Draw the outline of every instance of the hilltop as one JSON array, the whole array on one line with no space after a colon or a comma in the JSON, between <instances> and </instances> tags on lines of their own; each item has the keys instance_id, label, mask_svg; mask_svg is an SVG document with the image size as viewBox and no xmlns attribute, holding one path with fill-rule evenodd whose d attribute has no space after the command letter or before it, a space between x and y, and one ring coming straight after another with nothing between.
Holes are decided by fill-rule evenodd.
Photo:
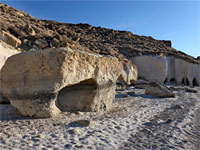
<instances>
[{"instance_id":1,"label":"hilltop","mask_svg":"<svg viewBox=\"0 0 200 150\"><path fill-rule=\"evenodd\" d=\"M64 23L48 20L43 20L37 19L23 11L18 10L9 6L0 3L0 24L1 30L8 32L13 35L21 41L21 44L17 47L26 51L43 49L55 47L55 48L64 47L68 47L96 53L103 55L109 55L117 57L120 60L124 60L124 57L129 58L136 56L147 55L170 56L174 56L185 60L189 62L195 63L199 63L197 59L171 47L171 41L157 40L149 36L140 36L132 33L128 31L120 31L99 27L95 27L91 25L82 23L78 24Z\"/></svg>"}]
</instances>

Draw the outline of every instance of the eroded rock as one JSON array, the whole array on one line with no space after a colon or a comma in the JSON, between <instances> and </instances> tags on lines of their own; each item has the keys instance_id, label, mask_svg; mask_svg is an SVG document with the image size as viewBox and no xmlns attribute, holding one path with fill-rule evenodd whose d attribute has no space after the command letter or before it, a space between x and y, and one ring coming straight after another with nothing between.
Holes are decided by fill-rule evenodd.
<instances>
[{"instance_id":1,"label":"eroded rock","mask_svg":"<svg viewBox=\"0 0 200 150\"><path fill-rule=\"evenodd\" d=\"M19 53L21 52L17 50L12 47L4 42L0 40L0 71L2 67L6 61L8 57L9 57L15 54Z\"/></svg>"},{"instance_id":2,"label":"eroded rock","mask_svg":"<svg viewBox=\"0 0 200 150\"><path fill-rule=\"evenodd\" d=\"M145 94L150 95L157 97L163 98L168 97L175 97L175 95L168 87L164 85L159 83L160 82L152 82L148 84L145 89Z\"/></svg>"},{"instance_id":3,"label":"eroded rock","mask_svg":"<svg viewBox=\"0 0 200 150\"><path fill-rule=\"evenodd\" d=\"M68 48L61 48L59 49L50 49L42 51L31 52L27 52L16 55L9 58L2 69L0 75L1 82L0 87L0 92L8 98L13 106L17 108L20 113L25 116L38 117L53 117L61 111L91 111L110 110L115 94L115 84L122 71L123 67L121 63L115 58L109 56L105 57L77 50L72 50Z\"/></svg>"},{"instance_id":4,"label":"eroded rock","mask_svg":"<svg viewBox=\"0 0 200 150\"><path fill-rule=\"evenodd\" d=\"M124 62L123 66L123 70L121 75L119 76L118 81L118 82L122 83L125 82L125 84L133 84L137 81L138 77L138 72L137 67L133 64L128 62L126 63Z\"/></svg>"},{"instance_id":5,"label":"eroded rock","mask_svg":"<svg viewBox=\"0 0 200 150\"><path fill-rule=\"evenodd\" d=\"M0 31L0 39L2 40L8 44L14 47L16 47L20 45L21 43L21 41L17 38L9 33L4 31Z\"/></svg>"}]
</instances>

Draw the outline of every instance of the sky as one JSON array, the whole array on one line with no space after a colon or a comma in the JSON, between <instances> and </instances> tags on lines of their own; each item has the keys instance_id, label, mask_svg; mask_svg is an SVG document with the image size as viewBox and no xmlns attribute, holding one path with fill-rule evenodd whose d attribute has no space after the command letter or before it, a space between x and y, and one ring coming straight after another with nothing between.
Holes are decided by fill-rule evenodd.
<instances>
[{"instance_id":1,"label":"sky","mask_svg":"<svg viewBox=\"0 0 200 150\"><path fill-rule=\"evenodd\" d=\"M101 0L97 1L93 0L88 1L84 0L75 1L63 0L0 0L3 3L18 9L26 12L39 19L55 20L60 22L71 23L86 23L90 24L94 26L98 26L120 30L125 30L130 31L134 34L149 36L159 40L172 40L172 47L185 53L195 57L200 56L200 0L126 0L122 1L118 0Z\"/></svg>"}]
</instances>

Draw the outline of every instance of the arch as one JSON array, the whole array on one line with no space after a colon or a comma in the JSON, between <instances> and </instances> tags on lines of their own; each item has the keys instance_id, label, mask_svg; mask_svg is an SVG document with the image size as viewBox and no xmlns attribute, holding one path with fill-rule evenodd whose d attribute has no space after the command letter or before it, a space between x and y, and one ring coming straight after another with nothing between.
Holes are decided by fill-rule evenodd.
<instances>
[{"instance_id":1,"label":"arch","mask_svg":"<svg viewBox=\"0 0 200 150\"><path fill-rule=\"evenodd\" d=\"M60 110L64 112L71 111L91 111L91 106L94 102L94 99L97 92L97 86L98 86L95 80L93 79L87 79L89 80L82 81L77 84L70 86L65 87L59 91L57 98L56 105Z\"/></svg>"},{"instance_id":2,"label":"arch","mask_svg":"<svg viewBox=\"0 0 200 150\"><path fill-rule=\"evenodd\" d=\"M185 81L184 77L181 82L181 84L183 84L184 86Z\"/></svg>"},{"instance_id":3,"label":"arch","mask_svg":"<svg viewBox=\"0 0 200 150\"><path fill-rule=\"evenodd\" d=\"M164 81L164 84L168 82L168 81L167 77Z\"/></svg>"},{"instance_id":4,"label":"arch","mask_svg":"<svg viewBox=\"0 0 200 150\"><path fill-rule=\"evenodd\" d=\"M190 85L189 82L188 78L185 78L185 85L189 86Z\"/></svg>"},{"instance_id":5,"label":"arch","mask_svg":"<svg viewBox=\"0 0 200 150\"><path fill-rule=\"evenodd\" d=\"M170 82L172 82L176 83L176 79L174 78L172 78L171 77Z\"/></svg>"},{"instance_id":6,"label":"arch","mask_svg":"<svg viewBox=\"0 0 200 150\"><path fill-rule=\"evenodd\" d=\"M198 79L195 77L194 77L192 82L193 86L200 86Z\"/></svg>"}]
</instances>

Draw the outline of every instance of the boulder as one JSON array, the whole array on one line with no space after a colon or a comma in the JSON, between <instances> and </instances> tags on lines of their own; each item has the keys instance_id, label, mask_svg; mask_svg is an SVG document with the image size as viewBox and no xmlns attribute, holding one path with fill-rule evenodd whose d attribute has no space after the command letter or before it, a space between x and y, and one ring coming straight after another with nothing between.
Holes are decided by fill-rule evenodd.
<instances>
[{"instance_id":1,"label":"boulder","mask_svg":"<svg viewBox=\"0 0 200 150\"><path fill-rule=\"evenodd\" d=\"M37 35L36 34L36 33L33 28L29 25L26 25L25 27L25 31L26 31L28 35L33 36Z\"/></svg>"},{"instance_id":2,"label":"boulder","mask_svg":"<svg viewBox=\"0 0 200 150\"><path fill-rule=\"evenodd\" d=\"M20 45L21 43L21 41L17 38L9 33L4 31L0 31L0 39L2 40L8 44L14 47L16 47Z\"/></svg>"},{"instance_id":3,"label":"boulder","mask_svg":"<svg viewBox=\"0 0 200 150\"><path fill-rule=\"evenodd\" d=\"M170 97L175 97L175 94L166 86L162 84L159 84L161 83L154 81L156 82L152 82L147 85L145 89L145 94L150 95L161 98Z\"/></svg>"},{"instance_id":4,"label":"boulder","mask_svg":"<svg viewBox=\"0 0 200 150\"><path fill-rule=\"evenodd\" d=\"M0 92L9 99L12 105L17 108L20 113L25 116L29 116L39 118L45 118L54 116L61 111L93 111L108 110L111 108L115 93L116 81L122 72L123 66L116 58L109 56L103 57L103 56L77 50L72 50L69 48L61 48L57 49L49 49L41 51L35 51L22 53L8 58L0 73Z\"/></svg>"}]
</instances>

